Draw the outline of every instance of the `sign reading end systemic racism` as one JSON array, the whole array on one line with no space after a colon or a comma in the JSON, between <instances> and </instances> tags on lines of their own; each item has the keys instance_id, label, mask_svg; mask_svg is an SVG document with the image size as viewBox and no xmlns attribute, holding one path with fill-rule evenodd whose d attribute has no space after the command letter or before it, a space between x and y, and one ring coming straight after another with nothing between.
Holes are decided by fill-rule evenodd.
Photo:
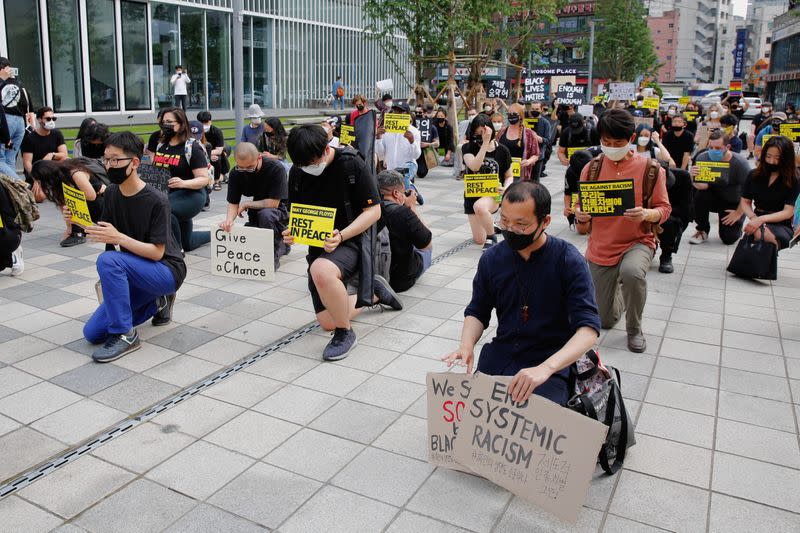
<instances>
[{"instance_id":1,"label":"sign reading end systemic racism","mask_svg":"<svg viewBox=\"0 0 800 533\"><path fill-rule=\"evenodd\" d=\"M427 385L428 462L435 465L469 473L469 469L455 462L453 455L453 446L459 431L459 424L465 411L468 407L470 392L471 375L445 372L438 373L429 372L426 379Z\"/></svg>"},{"instance_id":2,"label":"sign reading end systemic racism","mask_svg":"<svg viewBox=\"0 0 800 533\"><path fill-rule=\"evenodd\" d=\"M273 230L253 227L234 226L229 233L220 228L212 232L213 237L211 262L212 274L240 279L264 281L272 281L274 277L274 235Z\"/></svg>"},{"instance_id":3,"label":"sign reading end systemic racism","mask_svg":"<svg viewBox=\"0 0 800 533\"><path fill-rule=\"evenodd\" d=\"M294 243L317 247L322 247L324 244L324 240L333 234L336 209L334 208L323 207L293 203L291 207L289 223L289 228L290 234L294 239Z\"/></svg>"},{"instance_id":4,"label":"sign reading end systemic racism","mask_svg":"<svg viewBox=\"0 0 800 533\"><path fill-rule=\"evenodd\" d=\"M464 178L465 190L465 197L469 198L488 197L493 197L498 196L498 189L499 183L497 174L465 174Z\"/></svg>"},{"instance_id":5,"label":"sign reading end systemic racism","mask_svg":"<svg viewBox=\"0 0 800 533\"><path fill-rule=\"evenodd\" d=\"M65 204L69 209L72 215L71 222L83 227L92 226L93 224L89 210L85 195L81 190L72 187L62 182L63 193Z\"/></svg>"},{"instance_id":6,"label":"sign reading end systemic racism","mask_svg":"<svg viewBox=\"0 0 800 533\"><path fill-rule=\"evenodd\" d=\"M693 182L704 183L713 183L720 180L727 181L730 166L730 162L697 161L696 164L699 170L698 175L693 177Z\"/></svg>"},{"instance_id":7,"label":"sign reading end systemic racism","mask_svg":"<svg viewBox=\"0 0 800 533\"><path fill-rule=\"evenodd\" d=\"M622 216L626 210L635 208L635 199L634 182L631 178L626 180L579 182L581 210L595 217L610 216Z\"/></svg>"},{"instance_id":8,"label":"sign reading end systemic racism","mask_svg":"<svg viewBox=\"0 0 800 533\"><path fill-rule=\"evenodd\" d=\"M384 116L384 128L386 132L403 134L408 130L410 123L410 115L397 113L386 113Z\"/></svg>"}]
</instances>

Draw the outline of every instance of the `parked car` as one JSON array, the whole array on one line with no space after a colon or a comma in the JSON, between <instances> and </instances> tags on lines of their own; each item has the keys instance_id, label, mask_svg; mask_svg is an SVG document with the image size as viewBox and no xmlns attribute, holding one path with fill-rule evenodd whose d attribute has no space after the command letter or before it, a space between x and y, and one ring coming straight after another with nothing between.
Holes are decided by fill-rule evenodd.
<instances>
[{"instance_id":1,"label":"parked car","mask_svg":"<svg viewBox=\"0 0 800 533\"><path fill-rule=\"evenodd\" d=\"M727 91L721 90L715 90L710 92L701 98L698 103L705 109L714 104L720 104L723 98L727 95Z\"/></svg>"},{"instance_id":2,"label":"parked car","mask_svg":"<svg viewBox=\"0 0 800 533\"><path fill-rule=\"evenodd\" d=\"M680 96L669 93L663 93L660 103L660 110L667 110L671 106L675 106L679 108L681 107L678 103Z\"/></svg>"},{"instance_id":3,"label":"parked car","mask_svg":"<svg viewBox=\"0 0 800 533\"><path fill-rule=\"evenodd\" d=\"M745 95L744 98L749 105L748 109L744 112L743 118L751 118L761 113L762 101L760 97L751 97Z\"/></svg>"}]
</instances>

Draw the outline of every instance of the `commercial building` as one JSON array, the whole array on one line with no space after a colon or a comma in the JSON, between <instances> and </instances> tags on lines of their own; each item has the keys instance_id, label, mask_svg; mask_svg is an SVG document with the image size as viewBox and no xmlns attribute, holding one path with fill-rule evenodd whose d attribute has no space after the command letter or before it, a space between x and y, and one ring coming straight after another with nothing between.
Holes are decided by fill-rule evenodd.
<instances>
[{"instance_id":1,"label":"commercial building","mask_svg":"<svg viewBox=\"0 0 800 533\"><path fill-rule=\"evenodd\" d=\"M764 75L766 72L770 61L771 51L771 44L774 19L786 11L789 4L788 0L752 0L748 5L746 20L739 27L747 30L746 53L745 64L747 75L745 80L750 88L759 91L764 90L766 84Z\"/></svg>"},{"instance_id":2,"label":"commercial building","mask_svg":"<svg viewBox=\"0 0 800 533\"><path fill-rule=\"evenodd\" d=\"M799 7L792 6L788 11L774 19L774 27L771 38L771 45L769 73L766 77L767 86L766 91L766 98L780 108L787 103L792 103L796 106L800 105L800 16L798 16Z\"/></svg>"},{"instance_id":3,"label":"commercial building","mask_svg":"<svg viewBox=\"0 0 800 533\"><path fill-rule=\"evenodd\" d=\"M232 117L232 57L236 53L244 55L244 107L254 102L268 108L302 108L319 106L329 94L336 75L342 75L347 97L360 92L373 96L375 81L393 77L396 86L407 87L402 75L413 81L413 69L407 58L407 41L403 36L395 35L401 73L387 60L378 43L364 35L360 0L244 0L242 50L232 50L232 0L0 0L0 53L8 57L37 105L49 104L61 115L78 121L85 115L100 116L111 123L152 116L158 109L172 104L170 77L179 63L189 74L189 108L218 110L217 117Z\"/></svg>"},{"instance_id":4,"label":"commercial building","mask_svg":"<svg viewBox=\"0 0 800 533\"><path fill-rule=\"evenodd\" d=\"M661 65L659 69L657 79L659 83L674 83L676 79L677 53L679 40L680 16L680 11L676 10L664 11L661 16L648 16L647 21L657 56Z\"/></svg>"}]
</instances>

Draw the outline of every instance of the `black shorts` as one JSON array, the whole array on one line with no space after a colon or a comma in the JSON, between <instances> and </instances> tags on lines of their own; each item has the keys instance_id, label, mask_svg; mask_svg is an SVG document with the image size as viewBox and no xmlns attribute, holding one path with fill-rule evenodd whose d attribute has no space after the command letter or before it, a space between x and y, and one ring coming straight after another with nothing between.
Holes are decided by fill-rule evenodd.
<instances>
[{"instance_id":1,"label":"black shorts","mask_svg":"<svg viewBox=\"0 0 800 533\"><path fill-rule=\"evenodd\" d=\"M336 265L340 270L343 283L345 283L359 272L360 256L360 247L356 242L350 241L346 241L341 244L331 253L324 252L321 248L309 248L309 252L306 258L310 271L310 266L316 259L321 258L327 259ZM325 310L325 307L321 300L315 285L309 271L308 273L308 287L310 292L315 313L319 313Z\"/></svg>"},{"instance_id":2,"label":"black shorts","mask_svg":"<svg viewBox=\"0 0 800 533\"><path fill-rule=\"evenodd\" d=\"M474 210L474 206L476 202L481 198L478 197L464 197L464 214L471 215L475 214ZM496 208L494 212L492 213L496 212Z\"/></svg>"}]
</instances>

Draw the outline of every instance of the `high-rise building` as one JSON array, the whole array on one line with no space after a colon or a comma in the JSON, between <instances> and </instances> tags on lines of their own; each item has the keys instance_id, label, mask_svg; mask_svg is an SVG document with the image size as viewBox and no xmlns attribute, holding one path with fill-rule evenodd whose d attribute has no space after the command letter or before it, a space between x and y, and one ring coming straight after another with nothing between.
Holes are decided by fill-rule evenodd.
<instances>
[{"instance_id":1,"label":"high-rise building","mask_svg":"<svg viewBox=\"0 0 800 533\"><path fill-rule=\"evenodd\" d=\"M766 93L767 100L772 101L779 109L789 102L797 107L800 103L800 15L800 4L792 3L786 13L780 15L774 19L774 26L771 36L769 73L766 77L767 84Z\"/></svg>"},{"instance_id":2,"label":"high-rise building","mask_svg":"<svg viewBox=\"0 0 800 533\"><path fill-rule=\"evenodd\" d=\"M649 16L647 21L651 34L655 50L661 65L659 69L657 79L659 83L674 83L676 79L677 51L679 40L679 32L681 16L678 10L665 11L661 16Z\"/></svg>"}]
</instances>

